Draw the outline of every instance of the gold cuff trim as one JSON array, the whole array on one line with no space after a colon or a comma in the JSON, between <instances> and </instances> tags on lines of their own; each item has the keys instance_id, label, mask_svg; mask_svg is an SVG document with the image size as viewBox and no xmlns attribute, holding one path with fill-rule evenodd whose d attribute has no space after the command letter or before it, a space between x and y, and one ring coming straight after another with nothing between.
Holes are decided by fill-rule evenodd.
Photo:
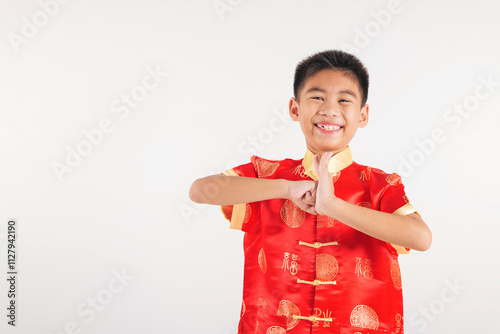
<instances>
[{"instance_id":1,"label":"gold cuff trim","mask_svg":"<svg viewBox=\"0 0 500 334\"><path fill-rule=\"evenodd\" d=\"M234 169L230 169L222 172L221 173L227 176L239 176L235 171Z\"/></svg>"},{"instance_id":2,"label":"gold cuff trim","mask_svg":"<svg viewBox=\"0 0 500 334\"><path fill-rule=\"evenodd\" d=\"M402 215L406 215L414 213L416 213L416 209L409 203L407 203L395 211L394 210L393 214ZM392 244L391 244L396 250L398 254L409 254L409 250L406 248L398 245Z\"/></svg>"},{"instance_id":3,"label":"gold cuff trim","mask_svg":"<svg viewBox=\"0 0 500 334\"><path fill-rule=\"evenodd\" d=\"M313 243L313 244L301 241L299 241L299 245L310 246L308 247L317 248L323 247L325 246L338 245L338 242L336 241L324 243L317 242Z\"/></svg>"},{"instance_id":4,"label":"gold cuff trim","mask_svg":"<svg viewBox=\"0 0 500 334\"><path fill-rule=\"evenodd\" d=\"M416 212L416 209L409 203L406 204L395 211L394 210L393 214L402 215L407 215Z\"/></svg>"},{"instance_id":5,"label":"gold cuff trim","mask_svg":"<svg viewBox=\"0 0 500 334\"><path fill-rule=\"evenodd\" d=\"M230 219L230 229L232 229L241 230L245 216L246 209L246 205L247 204L243 203L241 204L237 204L233 205L233 209L231 218ZM228 176L239 176L234 169L230 169L222 172L220 173Z\"/></svg>"},{"instance_id":6,"label":"gold cuff trim","mask_svg":"<svg viewBox=\"0 0 500 334\"><path fill-rule=\"evenodd\" d=\"M318 281L320 280L309 281L298 279L297 278L297 283L301 283L313 285L317 286L320 285L325 284L336 285L336 281Z\"/></svg>"},{"instance_id":7,"label":"gold cuff trim","mask_svg":"<svg viewBox=\"0 0 500 334\"><path fill-rule=\"evenodd\" d=\"M234 229L241 230L245 216L246 209L246 205L247 204L243 203L241 204L237 204L233 205L233 209L231 218L230 223L230 229Z\"/></svg>"},{"instance_id":8,"label":"gold cuff trim","mask_svg":"<svg viewBox=\"0 0 500 334\"><path fill-rule=\"evenodd\" d=\"M404 247L398 245L392 244L391 244L396 250L398 254L409 254L409 251Z\"/></svg>"},{"instance_id":9,"label":"gold cuff trim","mask_svg":"<svg viewBox=\"0 0 500 334\"><path fill-rule=\"evenodd\" d=\"M293 315L293 319L296 320L307 320L312 322L317 321L333 322L333 318L321 318L313 316L308 316L310 317L303 316Z\"/></svg>"},{"instance_id":10,"label":"gold cuff trim","mask_svg":"<svg viewBox=\"0 0 500 334\"><path fill-rule=\"evenodd\" d=\"M350 147L346 147L344 150L338 153L331 157L329 162L328 167L329 172L333 174L336 173L353 163ZM314 155L311 151L307 150L302 163L306 174L314 180L318 180L318 177L314 167Z\"/></svg>"}]
</instances>

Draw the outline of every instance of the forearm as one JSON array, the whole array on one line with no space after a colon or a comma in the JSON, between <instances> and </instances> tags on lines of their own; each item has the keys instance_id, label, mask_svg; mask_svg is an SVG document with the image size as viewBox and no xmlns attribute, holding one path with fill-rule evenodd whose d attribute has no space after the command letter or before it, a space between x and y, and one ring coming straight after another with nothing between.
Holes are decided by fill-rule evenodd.
<instances>
[{"instance_id":1,"label":"forearm","mask_svg":"<svg viewBox=\"0 0 500 334\"><path fill-rule=\"evenodd\" d=\"M423 220L416 214L412 214L404 216L382 212L375 210L354 205L335 197L324 210L326 215L332 217L353 228L373 237L390 243L409 248L422 251L427 250L430 246L432 237L429 229Z\"/></svg>"},{"instance_id":2,"label":"forearm","mask_svg":"<svg viewBox=\"0 0 500 334\"><path fill-rule=\"evenodd\" d=\"M276 198L286 198L288 190L288 181L283 179L263 179L234 176L229 176L218 174L195 180L191 187L189 195L192 200L197 203L201 203L219 205L231 205L235 204L248 203Z\"/></svg>"}]
</instances>

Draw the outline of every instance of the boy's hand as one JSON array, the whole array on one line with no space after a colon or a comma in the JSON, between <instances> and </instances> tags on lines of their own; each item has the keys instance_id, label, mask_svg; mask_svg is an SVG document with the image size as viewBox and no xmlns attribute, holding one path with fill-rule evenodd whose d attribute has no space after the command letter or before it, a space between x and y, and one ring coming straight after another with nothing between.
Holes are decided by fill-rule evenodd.
<instances>
[{"instance_id":1,"label":"boy's hand","mask_svg":"<svg viewBox=\"0 0 500 334\"><path fill-rule=\"evenodd\" d=\"M315 210L318 214L323 215L327 215L327 208L335 198L333 181L330 173L328 170L328 164L333 154L332 152L328 152L321 155L315 155L314 160L315 169L318 176L318 183L316 193L316 199Z\"/></svg>"},{"instance_id":2,"label":"boy's hand","mask_svg":"<svg viewBox=\"0 0 500 334\"><path fill-rule=\"evenodd\" d=\"M301 181L289 181L288 185L287 194L287 198L290 200L305 212L316 215L317 213L315 209L317 185L318 183L317 181L307 180Z\"/></svg>"}]
</instances>

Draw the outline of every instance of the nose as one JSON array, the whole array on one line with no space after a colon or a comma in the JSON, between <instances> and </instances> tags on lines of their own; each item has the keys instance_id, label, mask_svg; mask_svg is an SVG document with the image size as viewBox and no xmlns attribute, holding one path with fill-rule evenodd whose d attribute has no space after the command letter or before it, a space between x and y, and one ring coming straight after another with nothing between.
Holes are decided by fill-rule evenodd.
<instances>
[{"instance_id":1,"label":"nose","mask_svg":"<svg viewBox=\"0 0 500 334\"><path fill-rule=\"evenodd\" d=\"M334 100L330 99L329 99L323 103L319 113L324 116L331 117L340 116L339 105Z\"/></svg>"}]
</instances>

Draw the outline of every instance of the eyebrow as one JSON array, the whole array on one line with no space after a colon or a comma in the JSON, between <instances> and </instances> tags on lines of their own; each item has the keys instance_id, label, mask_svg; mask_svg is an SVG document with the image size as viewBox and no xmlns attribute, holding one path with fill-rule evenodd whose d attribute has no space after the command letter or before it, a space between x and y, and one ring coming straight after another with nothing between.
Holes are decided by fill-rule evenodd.
<instances>
[{"instance_id":1,"label":"eyebrow","mask_svg":"<svg viewBox=\"0 0 500 334\"><path fill-rule=\"evenodd\" d=\"M309 89L304 93L306 94L314 92L317 92L326 93L326 90L323 89L318 87L313 87ZM355 98L359 97L352 91L350 90L342 90L338 92L340 93L338 94L346 94L351 96Z\"/></svg>"},{"instance_id":2,"label":"eyebrow","mask_svg":"<svg viewBox=\"0 0 500 334\"><path fill-rule=\"evenodd\" d=\"M313 87L309 89L305 92L306 94L314 92L319 92L326 93L326 90L325 90L321 88L315 87Z\"/></svg>"},{"instance_id":3,"label":"eyebrow","mask_svg":"<svg viewBox=\"0 0 500 334\"><path fill-rule=\"evenodd\" d=\"M353 92L350 90L343 90L338 93L340 94L345 94L350 95L356 98L357 98L357 95Z\"/></svg>"}]
</instances>

